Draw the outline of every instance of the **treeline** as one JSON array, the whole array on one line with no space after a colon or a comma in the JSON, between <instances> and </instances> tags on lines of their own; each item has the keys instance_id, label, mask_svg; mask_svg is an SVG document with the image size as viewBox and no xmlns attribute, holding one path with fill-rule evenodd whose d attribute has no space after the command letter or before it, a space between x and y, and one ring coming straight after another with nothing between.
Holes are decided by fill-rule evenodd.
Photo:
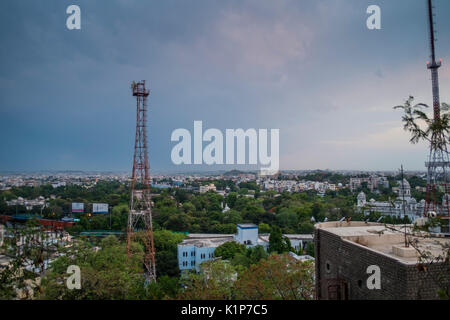
<instances>
[{"instance_id":1,"label":"treeline","mask_svg":"<svg viewBox=\"0 0 450 320\"><path fill-rule=\"evenodd\" d=\"M261 192L255 182L245 182L238 186L225 196L212 192L201 194L189 192L182 188L152 189L153 213L155 230L160 229L194 233L236 233L236 223L252 223L260 225L261 232L270 232L270 226L279 226L283 233L313 233L313 223L326 220L331 221L351 217L353 221L366 219L356 208L356 196L361 189L367 193L367 199L373 198L382 201L392 200L395 196L390 189L382 190L378 193L371 193L364 184L358 192L352 193L347 189L326 192L325 196L321 197L313 190L300 193L278 193L274 191ZM123 232L126 228L129 203L129 186L120 182L103 181L88 189L77 186L58 187L54 189L50 186L14 188L0 193L0 213L9 214L33 212L48 218L58 219L71 212L71 202L85 202L85 214L77 214L81 220L72 231L77 232L85 230L100 230L109 229ZM51 199L48 207L43 208L37 207L30 211L18 206L6 206L6 200L20 196L26 198L35 198L40 195L47 197L54 195L57 199ZM86 214L91 212L90 205L94 202L104 202L110 205L110 214ZM230 181L225 180L221 182L221 189L230 186Z\"/></svg>"}]
</instances>

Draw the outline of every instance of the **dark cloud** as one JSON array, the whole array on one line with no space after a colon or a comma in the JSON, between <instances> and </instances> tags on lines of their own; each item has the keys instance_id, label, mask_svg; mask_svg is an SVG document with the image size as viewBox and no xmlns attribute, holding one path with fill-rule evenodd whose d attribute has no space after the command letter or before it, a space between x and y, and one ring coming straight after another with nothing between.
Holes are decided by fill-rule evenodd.
<instances>
[{"instance_id":1,"label":"dark cloud","mask_svg":"<svg viewBox=\"0 0 450 320\"><path fill-rule=\"evenodd\" d=\"M412 93L426 100L430 98L429 77L424 65L428 55L424 0L376 1L382 10L382 31L370 31L365 27L366 9L373 1L360 0L276 1L247 0L209 1L60 1L0 1L0 33L2 41L0 48L0 133L3 139L0 157L0 170L69 169L128 170L131 162L134 132L134 102L129 90L131 80L146 79L150 85L150 130L151 166L156 169L177 169L170 162L170 133L180 127L191 129L194 120L203 120L208 127L224 128L280 128L281 165L290 168L310 168L319 164L324 168L377 168L377 157L383 157L383 169L396 168L403 158L403 152L392 152L393 145L383 149L376 140L391 129L376 124L398 120L400 116L389 109ZM450 3L445 0L436 0L439 55L449 59L450 42L441 41L450 33ZM69 31L65 27L66 7L78 3L82 12L82 30ZM409 147L406 151L412 167L422 169L426 148ZM348 141L351 136L363 136L368 133L373 149L358 141L351 145L337 142L331 146L323 141ZM449 70L444 61L441 83L444 101L450 81ZM356 152L355 148L362 148L361 156L351 158L332 156Z\"/></svg>"}]
</instances>

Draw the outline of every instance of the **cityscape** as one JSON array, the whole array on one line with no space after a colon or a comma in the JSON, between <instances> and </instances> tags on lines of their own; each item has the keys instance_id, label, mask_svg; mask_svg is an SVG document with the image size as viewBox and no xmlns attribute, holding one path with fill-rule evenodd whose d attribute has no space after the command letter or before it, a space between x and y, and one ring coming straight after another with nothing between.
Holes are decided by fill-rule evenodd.
<instances>
[{"instance_id":1,"label":"cityscape","mask_svg":"<svg viewBox=\"0 0 450 320\"><path fill-rule=\"evenodd\" d=\"M203 18L179 1L177 5L112 2L112 10L100 16L97 5L83 1L34 7L21 13L18 34L26 38L37 34L36 43L22 46L39 48L35 57L2 30L11 52L1 53L5 70L0 76L0 123L4 139L0 161L0 300L113 300L166 301L175 305L170 315L219 317L231 315L278 316L272 300L390 300L450 300L450 209L449 158L450 106L448 102L449 69L439 55L448 58L449 44L436 41L436 28L450 34L450 25L441 18L450 12L450 5L441 0L415 0L411 10L427 23L413 23L418 33L392 32L406 41L391 40L392 17L401 8L394 4L345 3L346 12L334 1L315 3L284 1L276 4L269 1L197 4L193 7L218 19ZM377 81L364 84L359 55L372 55L363 46L348 51L333 40L335 33L317 25L312 16L327 17L326 27L333 31L333 22L348 46L350 40L344 35L362 7L363 29L352 34L356 39L390 43L389 54L404 53L406 62L369 72ZM326 48L337 48L328 81L321 70L309 79L294 73L309 70L304 59L311 53L325 58L321 36L326 38ZM159 8L165 14L154 18L162 27L144 25L143 11ZM32 86L29 93L18 95L11 88L14 83L35 81L37 77L46 80ZM416 71L411 71L400 84L394 74L417 65L419 58L429 59ZM65 78L74 87L65 90L58 67L74 72L76 80ZM42 25L25 18L45 8L50 12ZM54 27L56 13L62 10L63 31L42 31ZM24 8L7 0L0 7L18 12ZM42 115L21 111L43 104ZM425 57L407 50L409 38ZM353 77L358 80L344 90L334 90ZM119 12L125 16L116 23L104 22ZM356 60L343 60L341 70L336 61L350 53ZM415 77L421 86L403 89ZM262 99L273 99L280 104L270 108ZM54 39L68 39L73 42L55 45ZM336 16L349 18L347 23L336 22ZM215 304L238 300L241 305ZM323 80L326 89L312 85ZM111 49L109 53L99 49L98 44ZM391 61L387 56L374 64ZM143 58L155 61L145 65Z\"/></svg>"}]
</instances>

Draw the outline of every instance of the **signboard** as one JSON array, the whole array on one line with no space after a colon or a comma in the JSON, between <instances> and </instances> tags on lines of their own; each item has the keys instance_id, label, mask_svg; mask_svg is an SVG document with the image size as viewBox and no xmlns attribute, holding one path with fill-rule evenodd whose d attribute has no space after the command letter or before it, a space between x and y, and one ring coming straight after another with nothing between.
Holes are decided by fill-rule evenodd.
<instances>
[{"instance_id":1,"label":"signboard","mask_svg":"<svg viewBox=\"0 0 450 320\"><path fill-rule=\"evenodd\" d=\"M84 203L72 203L72 212L84 212Z\"/></svg>"},{"instance_id":2,"label":"signboard","mask_svg":"<svg viewBox=\"0 0 450 320\"><path fill-rule=\"evenodd\" d=\"M93 213L108 213L108 210L109 208L107 203L93 203Z\"/></svg>"}]
</instances>

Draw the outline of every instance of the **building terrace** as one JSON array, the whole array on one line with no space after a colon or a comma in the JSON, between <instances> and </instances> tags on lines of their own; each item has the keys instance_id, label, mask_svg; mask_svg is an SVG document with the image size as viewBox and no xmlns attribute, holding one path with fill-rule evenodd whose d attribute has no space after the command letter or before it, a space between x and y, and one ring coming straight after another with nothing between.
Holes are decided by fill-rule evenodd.
<instances>
[{"instance_id":1,"label":"building terrace","mask_svg":"<svg viewBox=\"0 0 450 320\"><path fill-rule=\"evenodd\" d=\"M446 256L446 246L450 244L450 239L425 232L412 232L412 225L406 225L406 233L409 246L405 248L405 230L403 225L385 225L380 223L350 222L327 222L315 224L316 290L318 299L436 299L440 290L448 290L450 286L449 266L443 262L442 257ZM370 274L367 270L374 266L379 268L380 280L380 289L370 289L366 282ZM428 255L425 259L419 259L419 251Z\"/></svg>"}]
</instances>

